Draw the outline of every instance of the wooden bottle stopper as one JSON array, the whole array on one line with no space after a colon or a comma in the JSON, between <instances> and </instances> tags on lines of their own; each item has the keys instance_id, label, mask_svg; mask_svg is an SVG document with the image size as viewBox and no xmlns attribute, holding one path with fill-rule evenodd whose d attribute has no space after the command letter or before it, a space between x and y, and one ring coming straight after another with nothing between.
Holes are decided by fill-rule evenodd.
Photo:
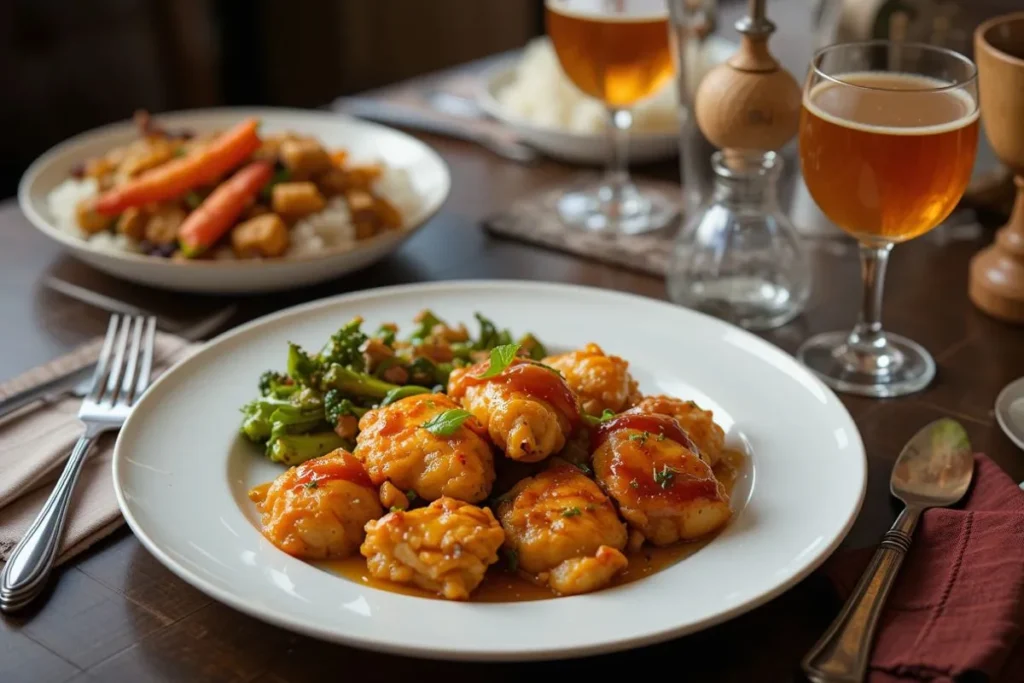
<instances>
[{"instance_id":1,"label":"wooden bottle stopper","mask_svg":"<svg viewBox=\"0 0 1024 683\"><path fill-rule=\"evenodd\" d=\"M1016 197L1008 222L999 229L992 245L976 254L970 263L969 280L969 297L976 306L993 317L1012 323L1024 323L1024 124L1024 11L994 18L980 25L975 31L975 57L978 66L979 104L985 130L995 154L1015 173Z\"/></svg>"},{"instance_id":2,"label":"wooden bottle stopper","mask_svg":"<svg viewBox=\"0 0 1024 683\"><path fill-rule=\"evenodd\" d=\"M750 0L750 16L741 19L735 26L742 35L739 50L725 62L712 69L702 80L696 92L694 108L697 124L709 141L717 147L724 149L771 151L779 149L796 135L803 92L791 74L782 68L768 50L767 40L776 27L764 17L764 0Z\"/></svg>"}]
</instances>

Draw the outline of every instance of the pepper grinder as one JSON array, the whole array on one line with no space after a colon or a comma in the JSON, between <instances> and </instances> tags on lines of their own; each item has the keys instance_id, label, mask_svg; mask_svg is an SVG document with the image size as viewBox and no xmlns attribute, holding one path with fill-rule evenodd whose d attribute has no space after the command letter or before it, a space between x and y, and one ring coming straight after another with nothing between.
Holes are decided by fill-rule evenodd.
<instances>
[{"instance_id":1,"label":"pepper grinder","mask_svg":"<svg viewBox=\"0 0 1024 683\"><path fill-rule=\"evenodd\" d=\"M666 279L669 295L676 303L708 313L752 330L765 330L784 325L803 311L809 296L811 281L810 263L794 226L778 206L777 185L783 158L775 152L796 135L803 92L793 77L781 67L768 50L768 39L776 27L765 17L765 0L750 0L749 15L737 21L736 28L742 35L739 50L729 59L708 72L696 91L694 108L697 124L707 139L719 149L711 158L716 183L708 201L688 220L679 233Z\"/></svg>"}]
</instances>

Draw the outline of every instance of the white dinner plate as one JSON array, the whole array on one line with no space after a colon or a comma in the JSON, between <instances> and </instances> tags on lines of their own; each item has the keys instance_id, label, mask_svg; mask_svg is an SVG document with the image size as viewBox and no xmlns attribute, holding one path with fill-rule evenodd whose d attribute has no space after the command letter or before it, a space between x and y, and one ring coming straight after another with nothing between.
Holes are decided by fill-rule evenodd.
<instances>
[{"instance_id":1,"label":"white dinner plate","mask_svg":"<svg viewBox=\"0 0 1024 683\"><path fill-rule=\"evenodd\" d=\"M994 408L998 424L1010 440L1024 451L1024 378L1020 378L1006 385L997 397Z\"/></svg>"},{"instance_id":2,"label":"white dinner plate","mask_svg":"<svg viewBox=\"0 0 1024 683\"><path fill-rule=\"evenodd\" d=\"M317 137L325 146L349 150L352 159L378 160L387 165L406 170L419 197L418 205L401 230L389 231L346 247L326 249L321 253L268 260L194 261L183 263L157 256L99 250L84 240L58 228L46 202L48 193L69 177L71 169L88 158L138 138L137 127L130 121L108 125L76 136L47 151L28 168L19 185L19 205L34 227L65 247L72 255L104 272L133 282L173 290L216 294L235 293L257 293L294 288L336 278L372 264L392 252L441 208L449 193L451 182L448 166L435 151L422 142L402 132L337 113L275 108L216 108L153 115L157 123L168 128L186 128L199 132L222 130L249 116L261 119L260 133L292 131Z\"/></svg>"},{"instance_id":3,"label":"white dinner plate","mask_svg":"<svg viewBox=\"0 0 1024 683\"><path fill-rule=\"evenodd\" d=\"M620 650L690 633L743 613L788 589L820 564L844 538L860 508L866 481L866 462L860 434L837 396L786 353L745 331L703 314L646 298L587 287L525 282L472 281L408 285L360 292L306 304L254 321L219 337L159 379L146 394L121 431L114 453L113 477L122 513L141 542L174 573L214 598L255 617L298 632L367 649L442 659L546 659ZM288 556L260 536L257 513L245 492L284 471L239 437L240 407L256 395L258 377L266 369L283 369L289 340L315 350L346 320L361 314L368 329L392 320L407 329L414 315L424 307L475 330L473 315L477 310L518 335L532 331L555 352L594 342L628 360L642 391L687 397L713 410L730 444L747 452L749 464L733 492L734 518L720 535L687 559L642 580L590 594L520 603L460 603L403 595L371 588Z\"/></svg>"}]
</instances>

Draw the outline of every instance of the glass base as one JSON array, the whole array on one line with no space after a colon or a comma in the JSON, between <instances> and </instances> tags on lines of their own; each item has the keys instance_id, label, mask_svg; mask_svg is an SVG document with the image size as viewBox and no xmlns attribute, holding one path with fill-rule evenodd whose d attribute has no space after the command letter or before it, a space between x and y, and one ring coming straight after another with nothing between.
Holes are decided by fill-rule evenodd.
<instances>
[{"instance_id":1,"label":"glass base","mask_svg":"<svg viewBox=\"0 0 1024 683\"><path fill-rule=\"evenodd\" d=\"M562 222L572 227L599 232L634 235L663 229L675 219L679 211L677 203L659 191L629 183L618 194L607 182L567 192L558 200L557 209Z\"/></svg>"},{"instance_id":2,"label":"glass base","mask_svg":"<svg viewBox=\"0 0 1024 683\"><path fill-rule=\"evenodd\" d=\"M833 332L813 336L797 350L797 358L829 386L837 391L869 397L892 397L910 394L926 388L935 376L936 370L935 362L927 350L912 340L896 335L886 334L878 344L852 346L849 332Z\"/></svg>"}]
</instances>

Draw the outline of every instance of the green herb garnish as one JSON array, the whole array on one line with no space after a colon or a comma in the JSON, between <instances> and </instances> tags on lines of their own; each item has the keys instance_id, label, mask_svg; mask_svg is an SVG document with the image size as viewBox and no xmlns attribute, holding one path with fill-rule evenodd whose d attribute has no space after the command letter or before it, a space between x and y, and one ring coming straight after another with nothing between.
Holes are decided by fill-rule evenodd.
<instances>
[{"instance_id":1,"label":"green herb garnish","mask_svg":"<svg viewBox=\"0 0 1024 683\"><path fill-rule=\"evenodd\" d=\"M423 428L435 435L440 436L450 436L468 419L472 417L472 413L463 409L449 409L435 416L422 425Z\"/></svg>"},{"instance_id":2,"label":"green herb garnish","mask_svg":"<svg viewBox=\"0 0 1024 683\"><path fill-rule=\"evenodd\" d=\"M630 487L634 489L635 489L639 488L639 484L637 480L635 479L634 479L629 482Z\"/></svg>"},{"instance_id":3,"label":"green herb garnish","mask_svg":"<svg viewBox=\"0 0 1024 683\"><path fill-rule=\"evenodd\" d=\"M656 467L653 471L653 480L664 489L671 487L676 473L675 470L667 465L664 465L661 471L658 471Z\"/></svg>"},{"instance_id":4,"label":"green herb garnish","mask_svg":"<svg viewBox=\"0 0 1024 683\"><path fill-rule=\"evenodd\" d=\"M318 488L318 483L316 480L312 480L303 484L305 488L310 490Z\"/></svg>"},{"instance_id":5,"label":"green herb garnish","mask_svg":"<svg viewBox=\"0 0 1024 683\"><path fill-rule=\"evenodd\" d=\"M580 471L587 475L592 474L592 470L589 466L584 463L579 463L575 465Z\"/></svg>"},{"instance_id":6,"label":"green herb garnish","mask_svg":"<svg viewBox=\"0 0 1024 683\"><path fill-rule=\"evenodd\" d=\"M578 516L582 514L580 508L577 506L565 509L561 513L563 517L571 517Z\"/></svg>"},{"instance_id":7,"label":"green herb garnish","mask_svg":"<svg viewBox=\"0 0 1024 683\"><path fill-rule=\"evenodd\" d=\"M494 347L490 352L489 366L484 373L474 376L480 379L488 378L496 376L502 373L512 362L515 358L520 347L518 344L507 344Z\"/></svg>"},{"instance_id":8,"label":"green herb garnish","mask_svg":"<svg viewBox=\"0 0 1024 683\"><path fill-rule=\"evenodd\" d=\"M390 512L405 511L405 508L403 508L399 506L391 506L389 510Z\"/></svg>"},{"instance_id":9,"label":"green herb garnish","mask_svg":"<svg viewBox=\"0 0 1024 683\"><path fill-rule=\"evenodd\" d=\"M508 548L506 548L504 552L505 552L508 567L509 571L515 572L518 568L518 554L516 550Z\"/></svg>"},{"instance_id":10,"label":"green herb garnish","mask_svg":"<svg viewBox=\"0 0 1024 683\"><path fill-rule=\"evenodd\" d=\"M642 447L646 442L651 435L648 431L644 431L638 434L634 433L629 435L628 438L631 441L637 441Z\"/></svg>"},{"instance_id":11,"label":"green herb garnish","mask_svg":"<svg viewBox=\"0 0 1024 683\"><path fill-rule=\"evenodd\" d=\"M417 500L418 496L415 491L410 489L405 493L407 500L411 503L416 500Z\"/></svg>"}]
</instances>

